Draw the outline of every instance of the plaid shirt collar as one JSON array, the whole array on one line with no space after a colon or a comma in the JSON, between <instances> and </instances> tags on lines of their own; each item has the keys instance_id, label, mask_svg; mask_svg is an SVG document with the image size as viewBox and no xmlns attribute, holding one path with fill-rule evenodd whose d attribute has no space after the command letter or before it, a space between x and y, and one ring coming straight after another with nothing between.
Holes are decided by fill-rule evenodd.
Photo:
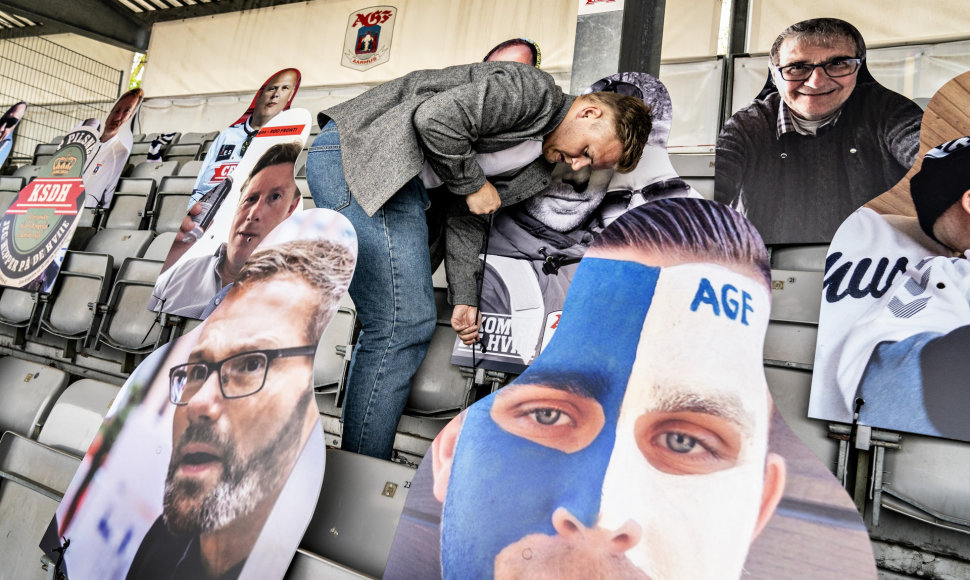
<instances>
[{"instance_id":1,"label":"plaid shirt collar","mask_svg":"<svg viewBox=\"0 0 970 580\"><path fill-rule=\"evenodd\" d=\"M798 132L792 119L792 113L783 98L779 98L780 105L776 125L776 137L780 139L782 135L792 132ZM831 126L836 124L841 114L841 108L830 120L819 128Z\"/></svg>"}]
</instances>

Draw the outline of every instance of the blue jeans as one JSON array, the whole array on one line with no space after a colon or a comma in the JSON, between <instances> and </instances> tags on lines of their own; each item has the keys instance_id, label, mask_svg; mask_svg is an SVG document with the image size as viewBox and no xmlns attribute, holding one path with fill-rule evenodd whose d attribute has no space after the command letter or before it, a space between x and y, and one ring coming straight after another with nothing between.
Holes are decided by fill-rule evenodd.
<instances>
[{"instance_id":1,"label":"blue jeans","mask_svg":"<svg viewBox=\"0 0 970 580\"><path fill-rule=\"evenodd\" d=\"M343 412L342 449L385 459L391 458L396 428L408 398L411 380L424 358L435 327L436 313L431 276L425 211L429 204L428 194L420 180L412 179L371 217L367 215L350 193L343 174L339 135L332 121L322 129L309 150L306 164L307 181L317 207L334 209L347 217L356 229L358 240L358 259L349 291L362 324L362 331L353 354ZM375 170L381 170L378 159L373 165Z\"/></svg>"}]
</instances>

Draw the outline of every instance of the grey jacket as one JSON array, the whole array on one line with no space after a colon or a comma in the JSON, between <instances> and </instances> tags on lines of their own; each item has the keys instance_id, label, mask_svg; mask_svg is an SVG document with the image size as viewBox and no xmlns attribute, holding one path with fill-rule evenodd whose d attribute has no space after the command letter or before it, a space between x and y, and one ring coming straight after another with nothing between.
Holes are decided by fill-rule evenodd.
<instances>
[{"instance_id":1,"label":"grey jacket","mask_svg":"<svg viewBox=\"0 0 970 580\"><path fill-rule=\"evenodd\" d=\"M478 191L487 179L475 159L475 153L501 151L527 140L540 140L562 122L575 97L563 94L550 75L528 65L506 62L492 62L418 71L380 85L351 100L321 112L317 118L321 127L333 118L340 135L344 174L352 194L368 215L372 215L428 162L452 194L463 196ZM456 203L449 212L446 262L452 304L475 304L477 291L476 275L480 267L477 257L484 238L487 218L470 215L464 203ZM552 165L540 157L511 178L493 180L504 208L536 194L548 185Z\"/></svg>"}]
</instances>

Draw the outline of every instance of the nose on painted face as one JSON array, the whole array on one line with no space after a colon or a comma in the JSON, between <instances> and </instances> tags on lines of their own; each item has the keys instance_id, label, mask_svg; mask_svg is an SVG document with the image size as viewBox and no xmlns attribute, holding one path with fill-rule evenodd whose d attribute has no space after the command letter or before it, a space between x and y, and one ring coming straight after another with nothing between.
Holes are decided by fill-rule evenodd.
<instances>
[{"instance_id":1,"label":"nose on painted face","mask_svg":"<svg viewBox=\"0 0 970 580\"><path fill-rule=\"evenodd\" d=\"M190 419L197 420L203 416L211 420L215 420L220 413L223 398L220 387L218 374L210 371L209 375L200 387L198 391L192 394L186 406Z\"/></svg>"},{"instance_id":2,"label":"nose on painted face","mask_svg":"<svg viewBox=\"0 0 970 580\"><path fill-rule=\"evenodd\" d=\"M619 555L623 554L638 544L642 536L642 531L639 525L632 520L628 520L616 530L601 529L597 527L588 528L564 507L559 507L554 512L552 518L552 524L558 535L568 540L580 541L597 550L610 554Z\"/></svg>"}]
</instances>

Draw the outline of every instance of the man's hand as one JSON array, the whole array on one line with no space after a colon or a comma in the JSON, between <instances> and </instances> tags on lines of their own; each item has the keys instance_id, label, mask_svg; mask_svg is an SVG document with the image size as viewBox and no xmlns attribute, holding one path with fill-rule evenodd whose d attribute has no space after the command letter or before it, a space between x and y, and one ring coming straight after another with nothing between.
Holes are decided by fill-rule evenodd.
<instances>
[{"instance_id":1,"label":"man's hand","mask_svg":"<svg viewBox=\"0 0 970 580\"><path fill-rule=\"evenodd\" d=\"M477 308L469 305L455 305L451 321L451 325L465 345L471 345L479 338L478 329L481 322L481 318Z\"/></svg>"},{"instance_id":2,"label":"man's hand","mask_svg":"<svg viewBox=\"0 0 970 580\"><path fill-rule=\"evenodd\" d=\"M486 180L483 186L477 191L466 196L466 202L471 214L484 215L495 212L501 205L501 199L495 187L490 182Z\"/></svg>"},{"instance_id":3,"label":"man's hand","mask_svg":"<svg viewBox=\"0 0 970 580\"><path fill-rule=\"evenodd\" d=\"M185 235L193 230L195 226L195 222L193 222L191 218L198 215L202 212L202 207L199 202L195 202L190 208L179 229L175 238L177 243L185 241Z\"/></svg>"}]
</instances>

